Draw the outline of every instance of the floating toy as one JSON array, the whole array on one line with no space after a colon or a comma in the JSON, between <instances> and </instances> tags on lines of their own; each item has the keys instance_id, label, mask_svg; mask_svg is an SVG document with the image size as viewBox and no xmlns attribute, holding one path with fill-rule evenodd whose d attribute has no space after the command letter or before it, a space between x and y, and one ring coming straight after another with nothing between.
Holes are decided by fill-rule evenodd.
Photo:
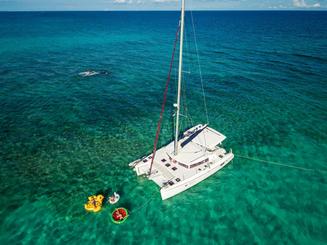
<instances>
[{"instance_id":1,"label":"floating toy","mask_svg":"<svg viewBox=\"0 0 327 245\"><path fill-rule=\"evenodd\" d=\"M112 212L111 218L113 220L111 221L117 224L121 224L125 222L128 217L128 213L127 209L121 207L116 209Z\"/></svg>"},{"instance_id":2,"label":"floating toy","mask_svg":"<svg viewBox=\"0 0 327 245\"><path fill-rule=\"evenodd\" d=\"M110 204L114 204L118 202L120 198L120 195L115 192L114 193L112 196L110 196L108 201Z\"/></svg>"},{"instance_id":3,"label":"floating toy","mask_svg":"<svg viewBox=\"0 0 327 245\"><path fill-rule=\"evenodd\" d=\"M96 195L98 196L93 195L93 196L88 197L88 203L84 205L84 206L87 211L90 211L97 212L101 210L104 197L103 195Z\"/></svg>"}]
</instances>

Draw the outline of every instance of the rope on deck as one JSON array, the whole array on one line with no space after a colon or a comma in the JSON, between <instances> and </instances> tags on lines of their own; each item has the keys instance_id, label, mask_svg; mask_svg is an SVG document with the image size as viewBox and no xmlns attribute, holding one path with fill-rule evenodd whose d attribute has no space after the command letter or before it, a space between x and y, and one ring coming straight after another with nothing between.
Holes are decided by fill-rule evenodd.
<instances>
[{"instance_id":1,"label":"rope on deck","mask_svg":"<svg viewBox=\"0 0 327 245\"><path fill-rule=\"evenodd\" d=\"M316 169L301 167L293 165L291 165L283 163L271 161L255 158L247 156L235 154L233 154L237 157L241 158L258 162L270 164L280 166L291 168L304 171L309 171L313 172L314 171L323 173L327 173L327 170L320 169Z\"/></svg>"}]
</instances>

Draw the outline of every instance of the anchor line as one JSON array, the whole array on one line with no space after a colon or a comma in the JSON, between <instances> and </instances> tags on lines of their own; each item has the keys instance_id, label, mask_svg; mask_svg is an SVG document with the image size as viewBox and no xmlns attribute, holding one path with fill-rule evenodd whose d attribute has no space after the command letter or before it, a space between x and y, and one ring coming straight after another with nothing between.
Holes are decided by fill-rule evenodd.
<instances>
[{"instance_id":1,"label":"anchor line","mask_svg":"<svg viewBox=\"0 0 327 245\"><path fill-rule=\"evenodd\" d=\"M149 200L147 200L144 204L129 212L130 214L134 213L133 214L141 210L142 209L151 202L154 198L156 194L155 190L151 196L150 196Z\"/></svg>"},{"instance_id":2,"label":"anchor line","mask_svg":"<svg viewBox=\"0 0 327 245\"><path fill-rule=\"evenodd\" d=\"M254 161L259 162L275 165L280 166L291 168L304 171L308 171L312 172L316 171L318 172L327 173L327 170L317 169L313 169L309 168L301 167L296 166L283 163L272 161L265 160L251 157L242 155L234 154L237 157L245 159Z\"/></svg>"}]
</instances>

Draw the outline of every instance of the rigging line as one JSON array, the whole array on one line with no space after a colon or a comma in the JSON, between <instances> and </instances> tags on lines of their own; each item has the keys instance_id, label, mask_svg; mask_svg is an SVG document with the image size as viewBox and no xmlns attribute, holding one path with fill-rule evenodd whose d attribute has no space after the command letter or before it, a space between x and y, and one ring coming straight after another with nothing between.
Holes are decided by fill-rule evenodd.
<instances>
[{"instance_id":1,"label":"rigging line","mask_svg":"<svg viewBox=\"0 0 327 245\"><path fill-rule=\"evenodd\" d=\"M202 72L200 64L199 54L198 49L197 41L196 37L195 28L193 17L193 13L191 9L190 11L191 15L191 19L193 31L193 37L195 45L197 60L199 72L201 84L203 99L205 111L207 123L205 124L209 125L209 120L207 106L206 102L206 98L204 89L204 85L203 81ZM204 140L204 144L206 147L206 137L204 133L203 135ZM207 151L206 148L207 147L203 148L204 153L208 152Z\"/></svg>"},{"instance_id":2,"label":"rigging line","mask_svg":"<svg viewBox=\"0 0 327 245\"><path fill-rule=\"evenodd\" d=\"M207 122L208 125L209 123L209 119L208 115L206 99L205 94L204 86L203 82L202 73L200 62L198 48L197 41L196 37L195 28L193 17L193 13L191 9L190 11L191 15L191 19L193 31L193 35L195 43L195 45L197 56L198 65L199 69L201 85L203 96L203 98L205 110Z\"/></svg>"},{"instance_id":3,"label":"rigging line","mask_svg":"<svg viewBox=\"0 0 327 245\"><path fill-rule=\"evenodd\" d=\"M186 75L184 75L182 80L183 84L182 89L182 93L183 101L182 99L183 107L185 108L183 108L188 122L186 124L184 128L188 127L188 123L189 124L193 125L192 119L188 111L188 106L186 96L186 87L187 81L189 77L186 77ZM185 31L185 36L184 34L186 44L185 49L187 54L187 49L190 53L189 49L190 51L189 43L187 39L187 32L188 30L186 26L184 27ZM188 70L191 70L189 64L188 65ZM186 67L186 66L187 63L183 65ZM189 58L189 55L186 57Z\"/></svg>"},{"instance_id":4,"label":"rigging line","mask_svg":"<svg viewBox=\"0 0 327 245\"><path fill-rule=\"evenodd\" d=\"M253 160L254 161L266 163L275 165L282 166L295 169L306 171L316 171L324 173L327 173L327 170L317 169L313 169L309 168L301 167L296 166L282 163L278 162L271 161L260 159L250 157L242 155L234 154L237 157L249 160Z\"/></svg>"},{"instance_id":5,"label":"rigging line","mask_svg":"<svg viewBox=\"0 0 327 245\"><path fill-rule=\"evenodd\" d=\"M188 70L191 71L192 57L191 53L191 46L190 39L188 39L188 45L187 43L188 53L188 58L189 62L188 63ZM190 125L193 126L194 124L193 117L192 119L191 113L188 109L188 100L184 102L186 102L186 107L187 113L189 120ZM184 88L185 94L185 101L186 99L187 94L186 91L186 84ZM186 35L185 35L187 38L188 30L189 30L187 26L186 25L185 31L186 29ZM189 81L191 81L191 72L190 72L188 76L189 76ZM189 85L191 85L190 82Z\"/></svg>"},{"instance_id":6,"label":"rigging line","mask_svg":"<svg viewBox=\"0 0 327 245\"><path fill-rule=\"evenodd\" d=\"M178 29L177 27L175 38L172 55L171 58L169 70L166 82L166 84L163 97L162 105L160 115L157 126L156 135L154 142L153 152L151 162L149 173L150 176L151 172L155 156L157 148L157 145L159 137L163 115L165 107L167 96L169 84L170 82L171 74L173 66L174 58L175 54L176 46L178 39L180 28L180 21L178 27Z\"/></svg>"}]
</instances>

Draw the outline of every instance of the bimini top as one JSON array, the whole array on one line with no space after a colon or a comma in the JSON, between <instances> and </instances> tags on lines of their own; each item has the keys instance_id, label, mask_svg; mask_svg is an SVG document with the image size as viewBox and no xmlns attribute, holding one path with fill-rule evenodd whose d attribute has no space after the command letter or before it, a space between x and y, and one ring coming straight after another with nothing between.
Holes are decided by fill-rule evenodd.
<instances>
[{"instance_id":1,"label":"bimini top","mask_svg":"<svg viewBox=\"0 0 327 245\"><path fill-rule=\"evenodd\" d=\"M207 127L198 135L198 136L194 138L193 142L207 148L208 149L212 150L219 144L224 140L226 139L226 137L217 131L211 128Z\"/></svg>"},{"instance_id":2,"label":"bimini top","mask_svg":"<svg viewBox=\"0 0 327 245\"><path fill-rule=\"evenodd\" d=\"M184 147L189 143L192 142L197 144L210 150L214 149L216 145L220 144L222 141L226 139L226 137L217 131L211 128L206 125L197 125L196 127L189 129L191 130L186 131L185 135L186 139L182 141L181 145L182 149Z\"/></svg>"},{"instance_id":3,"label":"bimini top","mask_svg":"<svg viewBox=\"0 0 327 245\"><path fill-rule=\"evenodd\" d=\"M183 138L179 140L179 150L177 155L175 157L174 153L174 147L173 142L166 147L166 151L170 159L177 162L182 164L189 165L202 159L205 159L207 150L214 150L216 145L220 144L226 137L220 133L213 129L208 127L207 125L202 125L200 124L190 129L184 133Z\"/></svg>"}]
</instances>

